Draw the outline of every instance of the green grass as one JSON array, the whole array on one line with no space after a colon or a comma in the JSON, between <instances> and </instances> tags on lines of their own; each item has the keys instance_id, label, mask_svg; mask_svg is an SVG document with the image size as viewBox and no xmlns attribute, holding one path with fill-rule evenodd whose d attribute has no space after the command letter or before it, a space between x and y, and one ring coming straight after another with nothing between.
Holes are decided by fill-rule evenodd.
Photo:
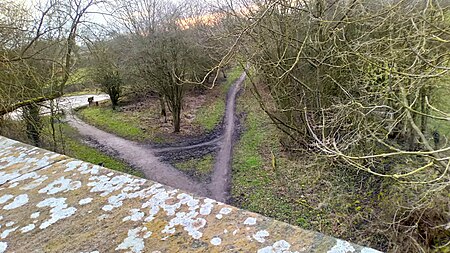
<instances>
[{"instance_id":1,"label":"green grass","mask_svg":"<svg viewBox=\"0 0 450 253\"><path fill-rule=\"evenodd\" d=\"M55 125L56 129L60 126L63 133L64 142L65 146L64 148L65 154L71 157L94 164L98 164L103 163L103 166L106 168L122 172L144 178L144 174L141 172L131 168L130 166L118 159L112 157L101 152L96 149L89 146L81 141L82 139L78 134L77 130L65 123ZM48 117L44 117L43 121L45 123L43 130L44 138L49 138L51 130ZM58 136L59 140L57 141L61 142L61 138L62 137Z\"/></svg>"},{"instance_id":2,"label":"green grass","mask_svg":"<svg viewBox=\"0 0 450 253\"><path fill-rule=\"evenodd\" d=\"M214 163L214 159L213 155L209 154L201 158L196 159L192 159L187 161L176 163L175 166L179 170L194 174L196 177L201 179L206 177L209 176L213 169Z\"/></svg>"},{"instance_id":3,"label":"green grass","mask_svg":"<svg viewBox=\"0 0 450 253\"><path fill-rule=\"evenodd\" d=\"M79 110L78 113L82 118L82 119L91 124L104 130L125 138L138 141L141 141L150 137L140 126L140 122L137 118L129 117L125 117L121 112L113 110L108 107L89 107Z\"/></svg>"},{"instance_id":4,"label":"green grass","mask_svg":"<svg viewBox=\"0 0 450 253\"><path fill-rule=\"evenodd\" d=\"M237 109L245 113L244 131L234 149L232 183L232 193L233 204L245 209L255 212L305 228L315 230L338 237L349 238L362 235L361 231L354 228L357 224L363 223L372 212L370 201L374 194L363 191L357 192L360 187L358 179L353 179L353 174L336 169L330 164L329 160L303 155L296 155L283 152L279 139L282 135L269 118L260 108L258 103L249 90L245 90L238 100Z\"/></svg>"},{"instance_id":5,"label":"green grass","mask_svg":"<svg viewBox=\"0 0 450 253\"><path fill-rule=\"evenodd\" d=\"M144 177L143 173L133 169L128 165L122 161L105 154L98 150L89 146L83 142L77 131L66 123L56 123L55 125L57 146L54 148L51 130L50 117L46 116L41 118L42 125L41 140L42 144L42 148L54 151L58 153L63 153L71 157L94 164L98 164L103 163L103 166L110 169L126 173L140 177ZM26 135L24 122L20 121L5 121L4 123L2 134L8 137L33 145Z\"/></svg>"},{"instance_id":6,"label":"green grass","mask_svg":"<svg viewBox=\"0 0 450 253\"><path fill-rule=\"evenodd\" d=\"M276 171L271 167L272 153L277 154L279 151L277 140L277 130L271 123L270 119L261 111L255 98L253 98L251 93L247 91L242 94L238 101L238 108L247 114L244 124L245 131L242 135L240 140L235 146L233 160L233 171L232 194L233 198L242 208L286 221L292 221L292 218L296 212L289 200L284 198L277 193Z\"/></svg>"},{"instance_id":7,"label":"green grass","mask_svg":"<svg viewBox=\"0 0 450 253\"><path fill-rule=\"evenodd\" d=\"M85 95L88 94L97 94L101 91L99 87L92 79L92 74L90 68L78 68L71 74L65 86L64 91L66 94L63 96Z\"/></svg>"},{"instance_id":8,"label":"green grass","mask_svg":"<svg viewBox=\"0 0 450 253\"><path fill-rule=\"evenodd\" d=\"M221 120L225 111L225 101L222 99L217 99L214 103L209 106L206 107L202 107L198 112L196 117L194 121L194 123L199 125L201 126L208 131L212 131Z\"/></svg>"},{"instance_id":9,"label":"green grass","mask_svg":"<svg viewBox=\"0 0 450 253\"><path fill-rule=\"evenodd\" d=\"M432 105L438 109L450 115L450 77L447 77L442 80L441 79L439 87L434 91L436 98L434 104L432 100ZM445 137L450 138L450 122L440 120L430 119L429 123L431 131L437 130L441 136ZM431 114L442 117L443 115L434 112Z\"/></svg>"},{"instance_id":10,"label":"green grass","mask_svg":"<svg viewBox=\"0 0 450 253\"><path fill-rule=\"evenodd\" d=\"M221 97L217 99L210 105L201 108L197 114L194 123L201 126L208 131L212 131L220 121L221 121L225 111L225 105L226 107L225 101L227 92L231 86L239 77L243 71L240 66L236 66L228 72L227 81L219 86L221 90Z\"/></svg>"},{"instance_id":11,"label":"green grass","mask_svg":"<svg viewBox=\"0 0 450 253\"><path fill-rule=\"evenodd\" d=\"M129 166L123 162L117 159L111 157L102 153L94 148L88 146L76 140L72 139L66 140L67 154L72 157L94 164L98 164L103 163L103 166L107 168L144 178L144 174L141 172L133 169Z\"/></svg>"}]
</instances>

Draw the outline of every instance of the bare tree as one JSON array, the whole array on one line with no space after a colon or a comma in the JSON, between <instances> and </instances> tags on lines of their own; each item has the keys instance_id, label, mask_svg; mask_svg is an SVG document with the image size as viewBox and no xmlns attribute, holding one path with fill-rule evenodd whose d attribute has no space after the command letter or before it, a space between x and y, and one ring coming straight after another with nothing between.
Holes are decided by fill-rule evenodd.
<instances>
[{"instance_id":1,"label":"bare tree","mask_svg":"<svg viewBox=\"0 0 450 253\"><path fill-rule=\"evenodd\" d=\"M13 2L6 1L1 13L4 18L0 22L1 34L7 34L2 41L1 50L0 67L6 71L0 78L1 95L0 116L25 106L49 100L62 96L65 85L69 77L73 63L74 52L77 48L76 40L80 27L89 8L97 3L95 0L78 0L74 1L50 1L43 3L34 10L29 10ZM51 79L45 82L40 82L38 87L31 89L24 89L23 84L17 84L17 79L23 72L27 72L30 76ZM46 71L41 75L44 71L39 70L36 66L43 66L50 69L50 73ZM32 17L37 13L35 18L27 19ZM16 8L16 12L10 11ZM36 82L38 78L34 78Z\"/></svg>"},{"instance_id":2,"label":"bare tree","mask_svg":"<svg viewBox=\"0 0 450 253\"><path fill-rule=\"evenodd\" d=\"M92 69L91 77L95 82L99 84L103 92L107 93L109 96L113 110L115 110L118 105L119 99L121 96L124 83L122 76L122 69L124 66L121 61L120 46L120 38L113 38L95 42L90 45L91 61L89 65Z\"/></svg>"},{"instance_id":3,"label":"bare tree","mask_svg":"<svg viewBox=\"0 0 450 253\"><path fill-rule=\"evenodd\" d=\"M192 27L185 27L181 22L190 16L187 3L178 3L155 1L128 0L115 7L122 11L118 16L129 37L133 57L129 58L129 64L133 67L134 75L139 81L135 82L140 89L144 88L155 92L159 95L161 104L161 114L165 116L165 104L172 114L174 132L180 132L182 103L186 84L201 82L208 67L206 62L207 56L202 51L199 41L196 37Z\"/></svg>"}]
</instances>

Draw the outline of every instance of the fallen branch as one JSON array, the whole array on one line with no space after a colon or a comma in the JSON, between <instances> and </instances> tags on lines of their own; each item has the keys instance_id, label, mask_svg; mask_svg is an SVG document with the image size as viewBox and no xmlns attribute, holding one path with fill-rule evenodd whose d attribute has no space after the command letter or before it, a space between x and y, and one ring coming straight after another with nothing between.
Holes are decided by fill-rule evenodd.
<instances>
[{"instance_id":1,"label":"fallen branch","mask_svg":"<svg viewBox=\"0 0 450 253\"><path fill-rule=\"evenodd\" d=\"M43 96L34 98L27 100L22 101L6 107L2 109L0 109L0 116L10 113L20 108L33 104L39 103L58 98L62 96L62 93L58 93L60 92L47 96Z\"/></svg>"}]
</instances>

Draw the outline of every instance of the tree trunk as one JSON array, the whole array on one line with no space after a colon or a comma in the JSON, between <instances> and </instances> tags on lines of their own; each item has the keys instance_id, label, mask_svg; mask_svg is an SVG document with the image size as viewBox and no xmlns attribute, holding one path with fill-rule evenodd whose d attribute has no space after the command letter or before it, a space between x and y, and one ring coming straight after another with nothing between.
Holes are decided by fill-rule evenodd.
<instances>
[{"instance_id":1,"label":"tree trunk","mask_svg":"<svg viewBox=\"0 0 450 253\"><path fill-rule=\"evenodd\" d=\"M174 106L173 111L173 121L174 131L175 133L179 133L180 132L181 114L181 106L176 105L178 106Z\"/></svg>"},{"instance_id":2,"label":"tree trunk","mask_svg":"<svg viewBox=\"0 0 450 253\"><path fill-rule=\"evenodd\" d=\"M28 138L32 141L35 146L39 147L41 143L40 138L41 125L39 113L40 109L38 105L36 104L31 104L23 108L25 109L24 110L23 114L26 124L26 131Z\"/></svg>"},{"instance_id":3,"label":"tree trunk","mask_svg":"<svg viewBox=\"0 0 450 253\"><path fill-rule=\"evenodd\" d=\"M224 77L226 80L227 77L225 72L223 68L221 68L221 71L223 75L223 79Z\"/></svg>"},{"instance_id":4,"label":"tree trunk","mask_svg":"<svg viewBox=\"0 0 450 253\"><path fill-rule=\"evenodd\" d=\"M110 97L112 108L114 111L116 108L117 102L115 98L114 94L111 94L109 95Z\"/></svg>"},{"instance_id":5,"label":"tree trunk","mask_svg":"<svg viewBox=\"0 0 450 253\"><path fill-rule=\"evenodd\" d=\"M119 98L120 96L119 91L114 87L110 87L108 91L112 106L112 109L115 110L118 105Z\"/></svg>"},{"instance_id":6,"label":"tree trunk","mask_svg":"<svg viewBox=\"0 0 450 253\"><path fill-rule=\"evenodd\" d=\"M426 88L422 88L421 91L421 105L420 103L421 109L420 107L421 112L425 114L429 114L428 106L426 104L427 89ZM424 133L428 132L427 131L428 120L428 116L424 115L421 115L421 131Z\"/></svg>"},{"instance_id":7,"label":"tree trunk","mask_svg":"<svg viewBox=\"0 0 450 253\"><path fill-rule=\"evenodd\" d=\"M54 102L56 101L52 100L50 102L50 122L51 128L52 146L52 150L56 152L57 152L57 144L56 133L55 124L56 114Z\"/></svg>"},{"instance_id":8,"label":"tree trunk","mask_svg":"<svg viewBox=\"0 0 450 253\"><path fill-rule=\"evenodd\" d=\"M0 115L0 135L4 135L3 131L4 127L4 116L2 115Z\"/></svg>"},{"instance_id":9,"label":"tree trunk","mask_svg":"<svg viewBox=\"0 0 450 253\"><path fill-rule=\"evenodd\" d=\"M163 118L164 116L164 123L167 123L167 119L166 106L165 99L163 95L159 94L158 93L160 103L161 111L161 113L160 113Z\"/></svg>"}]
</instances>

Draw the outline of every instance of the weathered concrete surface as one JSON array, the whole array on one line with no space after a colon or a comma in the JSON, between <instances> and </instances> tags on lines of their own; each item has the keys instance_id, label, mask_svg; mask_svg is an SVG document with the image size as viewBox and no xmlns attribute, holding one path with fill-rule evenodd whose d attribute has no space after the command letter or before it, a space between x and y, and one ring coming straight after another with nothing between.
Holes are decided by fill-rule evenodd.
<instances>
[{"instance_id":1,"label":"weathered concrete surface","mask_svg":"<svg viewBox=\"0 0 450 253\"><path fill-rule=\"evenodd\" d=\"M0 252L248 252L355 252L372 253L378 251L361 247L317 233L305 230L205 198L196 197L178 190L150 181L117 172L77 160L0 137Z\"/></svg>"}]
</instances>

